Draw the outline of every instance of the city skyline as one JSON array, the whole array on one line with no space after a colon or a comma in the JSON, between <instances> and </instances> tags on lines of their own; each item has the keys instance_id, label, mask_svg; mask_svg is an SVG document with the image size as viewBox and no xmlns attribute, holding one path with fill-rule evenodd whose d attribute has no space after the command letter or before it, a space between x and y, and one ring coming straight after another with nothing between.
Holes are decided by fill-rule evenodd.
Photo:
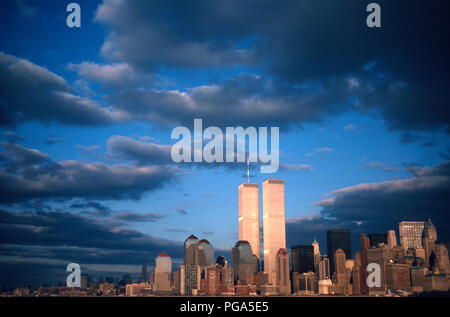
<instances>
[{"instance_id":1,"label":"city skyline","mask_svg":"<svg viewBox=\"0 0 450 317\"><path fill-rule=\"evenodd\" d=\"M192 257L200 262L210 262L210 246L231 261L231 249L240 238L248 241L261 261L266 251L277 255L279 247L310 245L316 236L321 255L327 254L327 230L350 229L351 258L359 248L361 234L366 233L368 246L393 238L387 231L394 229L398 243L408 235L399 232L398 222L434 220L442 241L450 241L450 135L449 95L450 69L448 34L448 1L380 1L382 27L367 26L367 2L346 0L338 1L211 1L87 0L74 1L81 7L80 27L68 24L67 4L38 0L13 0L0 3L0 286L40 285L64 280L66 263L79 263L89 277L130 275L137 281L145 259L150 271L158 254L168 253L175 268L184 261L184 242L191 234L203 241ZM193 132L194 121L223 132L228 128L279 130L279 150L272 154L280 159L276 173L261 173L262 162L174 162L171 155L173 130L181 126ZM265 179L281 179L284 183L283 219L274 230L285 231L272 248L264 249L264 200ZM254 194L240 198L238 186L245 183L258 184L258 195ZM238 152L244 156L264 147L259 134L258 142ZM321 270L334 264L331 256L319 260ZM193 156L197 145L207 145L208 139L197 143L193 134ZM343 271L339 281L345 284L349 275ZM307 284L309 278L297 277Z\"/></svg>"}]
</instances>

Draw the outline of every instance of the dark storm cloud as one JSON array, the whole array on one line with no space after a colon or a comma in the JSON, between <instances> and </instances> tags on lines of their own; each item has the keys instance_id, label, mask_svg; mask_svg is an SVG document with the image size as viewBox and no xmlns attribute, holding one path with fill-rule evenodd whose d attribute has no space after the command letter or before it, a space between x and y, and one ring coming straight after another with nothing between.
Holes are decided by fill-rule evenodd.
<instances>
[{"instance_id":1,"label":"dark storm cloud","mask_svg":"<svg viewBox=\"0 0 450 317\"><path fill-rule=\"evenodd\" d=\"M176 177L178 168L155 165L142 167L122 164L108 165L99 162L85 163L77 161L53 161L46 154L14 144L3 142L2 146L7 150L1 155L2 165L0 172L0 203L7 203L18 202L36 198L62 198L67 197L71 198L102 199L138 199L145 193L159 188Z\"/></svg>"},{"instance_id":2,"label":"dark storm cloud","mask_svg":"<svg viewBox=\"0 0 450 317\"><path fill-rule=\"evenodd\" d=\"M31 213L0 210L0 225L2 229L0 236L0 250L2 256L22 256L30 258L37 257L51 259L58 261L72 260L81 263L126 264L142 264L142 257L153 258L160 252L164 250L170 253L172 257L181 257L182 253L181 243L163 239L159 239L132 229L123 228L114 221L97 220L86 216L69 212L41 212Z\"/></svg>"},{"instance_id":3,"label":"dark storm cloud","mask_svg":"<svg viewBox=\"0 0 450 317\"><path fill-rule=\"evenodd\" d=\"M202 118L205 126L215 125L220 127L241 125L246 126L264 126L268 125L285 127L289 125L295 125L305 122L316 122L322 120L326 114L335 113L343 110L343 100L347 99L349 93L352 88L346 79L335 80L324 83L293 86L287 86L279 82L256 75L243 73L237 76L228 78L221 83L190 88L185 91L173 90L140 89L125 89L108 96L109 102L122 112L127 114L128 118L146 120L160 125L179 124L191 126L195 118ZM361 85L360 90L365 92L368 88Z\"/></svg>"},{"instance_id":4,"label":"dark storm cloud","mask_svg":"<svg viewBox=\"0 0 450 317\"><path fill-rule=\"evenodd\" d=\"M153 235L122 227L123 221L119 219L107 218L98 219L82 214L64 211L54 212L41 211L35 212L13 212L0 209L0 286L21 287L28 285L38 286L48 283L55 285L59 282L64 284L67 274L65 270L68 263L75 262L81 264L83 272L91 274L93 266L99 266L95 269L97 276L114 275L118 276L130 271L138 272L145 259L151 262L161 252L168 252L174 260L183 257L183 248L181 242L157 238Z\"/></svg>"},{"instance_id":5,"label":"dark storm cloud","mask_svg":"<svg viewBox=\"0 0 450 317\"><path fill-rule=\"evenodd\" d=\"M194 2L164 1L134 1L126 2L113 0L104 2L97 10L95 19L108 27L110 31L102 49L102 53L105 57L123 60L130 62L140 68L155 70L165 66L176 67L204 68L209 67L228 67L238 64L252 64L257 58L253 49L242 39L252 34L246 29L254 22L260 23L258 13L263 13L267 5L261 2L262 9L246 1L240 3L236 1L218 2L198 1ZM276 5L269 5L276 10ZM248 14L254 12L254 17ZM268 11L264 16L269 17Z\"/></svg>"},{"instance_id":6,"label":"dark storm cloud","mask_svg":"<svg viewBox=\"0 0 450 317\"><path fill-rule=\"evenodd\" d=\"M405 131L448 129L449 120L448 109L449 74L450 70L448 38L450 34L446 14L449 5L447 1L418 2L404 1L380 1L382 28L368 28L365 23L368 14L365 9L369 1L221 1L196 1L183 4L179 2L105 0L96 13L96 20L106 26L109 32L101 50L105 57L153 72L162 68L180 68L202 69L210 67L231 68L235 66L254 66L261 75L258 85L247 91L229 90L230 83L221 83L212 89L199 87L184 94L176 92L138 91L123 91L112 99L122 110L128 107L124 100L133 100L127 113L141 115L152 121L187 122L196 114L209 120L211 124L248 123L256 124L269 121L274 124L290 124L316 120L336 110L354 109L363 112L375 110L381 114L388 128ZM275 94L267 94L271 77L276 78L277 85L289 87L286 91L278 89ZM238 75L235 79L238 88L248 89L249 79ZM294 87L303 87L313 90L295 91ZM349 87L343 88L346 81Z\"/></svg>"},{"instance_id":7,"label":"dark storm cloud","mask_svg":"<svg viewBox=\"0 0 450 317\"><path fill-rule=\"evenodd\" d=\"M373 183L361 184L336 190L332 193L333 197L317 202L317 206L321 207L321 211L308 217L287 219L286 224L287 246L312 243L312 239L316 236L325 252L326 242L326 230L336 228L346 228L351 230L353 249L355 251L359 250L359 237L361 233L386 232L391 229L398 230L398 221L425 221L427 217L431 217L437 228L439 239L446 241L450 241L450 161L430 167L420 167L412 164L404 168L412 174L410 178Z\"/></svg>"},{"instance_id":8,"label":"dark storm cloud","mask_svg":"<svg viewBox=\"0 0 450 317\"><path fill-rule=\"evenodd\" d=\"M336 190L331 198L320 201L316 204L323 208L322 212L324 216L343 220L366 221L379 220L394 221L400 217L417 218L429 216L444 224L449 222L450 218L448 214L450 207L450 161L433 167L412 167L406 168L412 172L413 177L404 179L362 184Z\"/></svg>"},{"instance_id":9,"label":"dark storm cloud","mask_svg":"<svg viewBox=\"0 0 450 317\"><path fill-rule=\"evenodd\" d=\"M47 70L24 59L20 59L0 52L0 125L12 125L26 121L35 120L46 122L57 122L66 124L89 125L109 124L117 119L117 115L102 107L92 100L82 98L73 94L73 90L63 78Z\"/></svg>"}]
</instances>

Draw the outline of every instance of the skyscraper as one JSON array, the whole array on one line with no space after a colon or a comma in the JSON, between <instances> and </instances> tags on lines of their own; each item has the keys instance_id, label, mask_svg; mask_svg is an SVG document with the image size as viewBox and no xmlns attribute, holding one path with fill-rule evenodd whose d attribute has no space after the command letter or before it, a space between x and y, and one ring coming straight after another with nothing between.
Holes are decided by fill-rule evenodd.
<instances>
[{"instance_id":1,"label":"skyscraper","mask_svg":"<svg viewBox=\"0 0 450 317\"><path fill-rule=\"evenodd\" d=\"M314 249L314 264L318 263L320 260L320 253L319 244L315 236L312 245Z\"/></svg>"},{"instance_id":2,"label":"skyscraper","mask_svg":"<svg viewBox=\"0 0 450 317\"><path fill-rule=\"evenodd\" d=\"M269 283L275 284L275 263L278 250L286 248L285 221L284 181L279 179L268 179L263 182L263 232L264 254L264 271L269 275Z\"/></svg>"},{"instance_id":3,"label":"skyscraper","mask_svg":"<svg viewBox=\"0 0 450 317\"><path fill-rule=\"evenodd\" d=\"M368 273L367 274L367 270L368 260L367 251L369 248L369 240L366 236L365 234L361 234L360 239L360 248L361 260L360 281L360 288L361 294L368 294L369 292L368 286L366 282Z\"/></svg>"},{"instance_id":4,"label":"skyscraper","mask_svg":"<svg viewBox=\"0 0 450 317\"><path fill-rule=\"evenodd\" d=\"M278 250L276 257L276 285L278 285L280 294L287 295L291 293L291 287L289 267L289 255L286 249L282 248Z\"/></svg>"},{"instance_id":5,"label":"skyscraper","mask_svg":"<svg viewBox=\"0 0 450 317\"><path fill-rule=\"evenodd\" d=\"M403 221L399 223L400 243L406 251L409 248L423 247L422 241L422 237L425 227L425 222L421 221Z\"/></svg>"},{"instance_id":6,"label":"skyscraper","mask_svg":"<svg viewBox=\"0 0 450 317\"><path fill-rule=\"evenodd\" d=\"M167 293L172 291L171 273L172 271L172 262L170 256L166 253L159 253L155 261L154 276L154 280L153 291L157 293Z\"/></svg>"},{"instance_id":7,"label":"skyscraper","mask_svg":"<svg viewBox=\"0 0 450 317\"><path fill-rule=\"evenodd\" d=\"M389 230L387 234L387 243L388 247L392 248L396 246L397 245L397 241L395 231L393 230Z\"/></svg>"},{"instance_id":8,"label":"skyscraper","mask_svg":"<svg viewBox=\"0 0 450 317\"><path fill-rule=\"evenodd\" d=\"M319 255L320 259L319 261L315 263L315 271L318 280L330 279L331 278L330 271L330 263L328 258L327 255Z\"/></svg>"},{"instance_id":9,"label":"skyscraper","mask_svg":"<svg viewBox=\"0 0 450 317\"><path fill-rule=\"evenodd\" d=\"M260 245L259 222L259 188L258 184L248 183L239 184L239 240L248 241L254 254L260 259Z\"/></svg>"},{"instance_id":10,"label":"skyscraper","mask_svg":"<svg viewBox=\"0 0 450 317\"><path fill-rule=\"evenodd\" d=\"M239 240L232 249L232 267L234 271L234 277L236 282L239 280L246 281L247 277L252 274L258 271L259 263L257 257L253 253L250 245L247 241Z\"/></svg>"},{"instance_id":11,"label":"skyscraper","mask_svg":"<svg viewBox=\"0 0 450 317\"><path fill-rule=\"evenodd\" d=\"M214 264L214 247L210 244L208 240L204 239L200 240L194 235L190 235L184 242L184 265L199 265L203 267L209 266Z\"/></svg>"},{"instance_id":12,"label":"skyscraper","mask_svg":"<svg viewBox=\"0 0 450 317\"><path fill-rule=\"evenodd\" d=\"M179 270L180 288L180 295L197 295L200 289L201 277L201 269L199 265L181 265Z\"/></svg>"},{"instance_id":13,"label":"skyscraper","mask_svg":"<svg viewBox=\"0 0 450 317\"><path fill-rule=\"evenodd\" d=\"M314 265L315 261L314 257L314 246L304 245L300 245L296 246L291 246L291 258L292 272L305 273L310 272L314 272Z\"/></svg>"},{"instance_id":14,"label":"skyscraper","mask_svg":"<svg viewBox=\"0 0 450 317\"><path fill-rule=\"evenodd\" d=\"M187 265L192 265L197 264L195 259L197 244L199 240L195 235L191 235L185 240L184 245L184 264Z\"/></svg>"},{"instance_id":15,"label":"skyscraper","mask_svg":"<svg viewBox=\"0 0 450 317\"><path fill-rule=\"evenodd\" d=\"M203 239L198 242L196 252L199 254L195 257L197 260L199 262L194 264L198 264L203 267L212 265L215 263L214 256L214 249L213 247L208 240L204 239Z\"/></svg>"},{"instance_id":16,"label":"skyscraper","mask_svg":"<svg viewBox=\"0 0 450 317\"><path fill-rule=\"evenodd\" d=\"M331 275L335 271L334 264L335 264L334 257L335 251L341 248L347 258L351 258L351 243L350 230L346 229L332 229L327 231L327 250L330 261Z\"/></svg>"},{"instance_id":17,"label":"skyscraper","mask_svg":"<svg viewBox=\"0 0 450 317\"><path fill-rule=\"evenodd\" d=\"M142 283L146 283L148 282L147 269L147 262L148 261L144 260L144 263L141 270L141 275L140 282Z\"/></svg>"}]
</instances>

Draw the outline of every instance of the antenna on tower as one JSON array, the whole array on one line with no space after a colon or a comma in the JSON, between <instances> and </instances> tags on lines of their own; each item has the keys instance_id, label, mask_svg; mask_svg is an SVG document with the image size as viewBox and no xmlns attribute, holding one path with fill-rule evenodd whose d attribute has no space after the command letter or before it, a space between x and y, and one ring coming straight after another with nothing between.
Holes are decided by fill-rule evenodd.
<instances>
[{"instance_id":1,"label":"antenna on tower","mask_svg":"<svg viewBox=\"0 0 450 317\"><path fill-rule=\"evenodd\" d=\"M249 158L247 161L247 183L249 183Z\"/></svg>"}]
</instances>

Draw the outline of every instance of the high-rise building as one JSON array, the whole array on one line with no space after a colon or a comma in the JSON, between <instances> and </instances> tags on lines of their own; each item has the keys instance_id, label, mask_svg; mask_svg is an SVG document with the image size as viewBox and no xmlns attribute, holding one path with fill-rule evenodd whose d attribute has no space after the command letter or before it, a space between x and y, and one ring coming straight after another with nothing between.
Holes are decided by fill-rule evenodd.
<instances>
[{"instance_id":1,"label":"high-rise building","mask_svg":"<svg viewBox=\"0 0 450 317\"><path fill-rule=\"evenodd\" d=\"M317 280L322 280L329 279L331 278L330 271L330 263L328 258L327 255L320 255L320 259L315 265L315 271L317 278Z\"/></svg>"},{"instance_id":2,"label":"high-rise building","mask_svg":"<svg viewBox=\"0 0 450 317\"><path fill-rule=\"evenodd\" d=\"M314 272L314 246L304 245L300 245L296 246L291 246L291 258L292 272L305 273L310 272Z\"/></svg>"},{"instance_id":3,"label":"high-rise building","mask_svg":"<svg viewBox=\"0 0 450 317\"><path fill-rule=\"evenodd\" d=\"M335 294L346 295L350 295L353 290L350 283L353 265L353 261L346 261L346 256L343 250L339 248L336 251L333 256L334 260L334 266L335 270L332 276L333 284L332 290Z\"/></svg>"},{"instance_id":4,"label":"high-rise building","mask_svg":"<svg viewBox=\"0 0 450 317\"><path fill-rule=\"evenodd\" d=\"M327 231L327 250L329 258L330 258L331 274L335 271L334 266L335 263L334 258L335 251L341 248L347 258L351 258L351 241L350 230L346 229L332 229Z\"/></svg>"},{"instance_id":5,"label":"high-rise building","mask_svg":"<svg viewBox=\"0 0 450 317\"><path fill-rule=\"evenodd\" d=\"M239 184L239 240L248 241L254 254L260 259L260 255L259 210L259 188L258 184L248 183Z\"/></svg>"},{"instance_id":6,"label":"high-rise building","mask_svg":"<svg viewBox=\"0 0 450 317\"><path fill-rule=\"evenodd\" d=\"M434 250L437 239L437 232L435 227L430 218L429 218L427 222L427 224L425 228L423 237L424 255L425 265L429 266L429 264L430 256L433 251Z\"/></svg>"},{"instance_id":7,"label":"high-rise building","mask_svg":"<svg viewBox=\"0 0 450 317\"><path fill-rule=\"evenodd\" d=\"M437 237L437 232L436 228L432 222L430 217L429 219L428 217L427 223L425 227L424 237L435 241L438 240Z\"/></svg>"},{"instance_id":8,"label":"high-rise building","mask_svg":"<svg viewBox=\"0 0 450 317\"><path fill-rule=\"evenodd\" d=\"M263 182L263 230L264 264L264 271L269 275L269 283L275 284L275 263L277 254L279 249L286 249L285 218L284 182L285 181L279 179L268 179Z\"/></svg>"},{"instance_id":9,"label":"high-rise building","mask_svg":"<svg viewBox=\"0 0 450 317\"><path fill-rule=\"evenodd\" d=\"M279 294L287 295L291 293L291 287L289 267L289 255L286 249L282 248L278 250L276 260L276 284L279 288Z\"/></svg>"},{"instance_id":10,"label":"high-rise building","mask_svg":"<svg viewBox=\"0 0 450 317\"><path fill-rule=\"evenodd\" d=\"M221 270L220 266L216 265L212 265L208 267L207 267L205 271L205 286L203 291L205 294L212 295L216 295L220 294L222 290L221 287Z\"/></svg>"},{"instance_id":11,"label":"high-rise building","mask_svg":"<svg viewBox=\"0 0 450 317\"><path fill-rule=\"evenodd\" d=\"M376 247L380 244L382 244L386 245L387 243L387 234L385 233L371 233L367 236L369 237L370 245L372 247Z\"/></svg>"},{"instance_id":12,"label":"high-rise building","mask_svg":"<svg viewBox=\"0 0 450 317\"><path fill-rule=\"evenodd\" d=\"M87 289L88 287L88 274L81 274L80 277L80 288L83 289Z\"/></svg>"},{"instance_id":13,"label":"high-rise building","mask_svg":"<svg viewBox=\"0 0 450 317\"><path fill-rule=\"evenodd\" d=\"M233 269L229 267L227 261L225 261L224 265L221 269L221 292L224 293L234 293L234 273Z\"/></svg>"},{"instance_id":14,"label":"high-rise building","mask_svg":"<svg viewBox=\"0 0 450 317\"><path fill-rule=\"evenodd\" d=\"M232 249L232 266L234 273L234 278L236 282L239 280L246 281L247 277L252 274L258 271L259 265L258 259L253 253L250 245L247 241L243 241L239 240Z\"/></svg>"},{"instance_id":15,"label":"high-rise building","mask_svg":"<svg viewBox=\"0 0 450 317\"><path fill-rule=\"evenodd\" d=\"M159 253L155 261L153 291L156 293L168 293L172 291L171 273L172 271L172 262L170 256L166 253Z\"/></svg>"},{"instance_id":16,"label":"high-rise building","mask_svg":"<svg viewBox=\"0 0 450 317\"><path fill-rule=\"evenodd\" d=\"M141 270L141 275L140 282L143 283L147 283L148 281L147 265L147 261L145 260L144 259L144 263Z\"/></svg>"},{"instance_id":17,"label":"high-rise building","mask_svg":"<svg viewBox=\"0 0 450 317\"><path fill-rule=\"evenodd\" d=\"M201 239L197 244L196 253L197 251L197 256L194 257L199 260L196 264L197 264L203 267L209 266L214 264L215 263L214 256L214 249L213 247L208 240L204 239Z\"/></svg>"},{"instance_id":18,"label":"high-rise building","mask_svg":"<svg viewBox=\"0 0 450 317\"><path fill-rule=\"evenodd\" d=\"M195 258L196 254L197 244L199 240L195 235L191 235L185 240L184 245L184 265L193 265L198 264Z\"/></svg>"},{"instance_id":19,"label":"high-rise building","mask_svg":"<svg viewBox=\"0 0 450 317\"><path fill-rule=\"evenodd\" d=\"M392 248L396 246L397 246L397 240L395 230L389 230L387 234L387 243L388 247Z\"/></svg>"},{"instance_id":20,"label":"high-rise building","mask_svg":"<svg viewBox=\"0 0 450 317\"><path fill-rule=\"evenodd\" d=\"M399 223L400 243L406 251L409 248L423 247L422 240L423 233L425 228L425 222L421 221L403 221Z\"/></svg>"},{"instance_id":21,"label":"high-rise building","mask_svg":"<svg viewBox=\"0 0 450 317\"><path fill-rule=\"evenodd\" d=\"M346 272L345 271L346 266L345 265L346 261L346 257L345 253L342 249L338 249L334 254L333 258L334 260L334 266L335 272L340 273Z\"/></svg>"},{"instance_id":22,"label":"high-rise building","mask_svg":"<svg viewBox=\"0 0 450 317\"><path fill-rule=\"evenodd\" d=\"M314 249L314 264L318 263L320 260L320 253L319 244L316 238L315 236L312 245Z\"/></svg>"},{"instance_id":23,"label":"high-rise building","mask_svg":"<svg viewBox=\"0 0 450 317\"><path fill-rule=\"evenodd\" d=\"M352 271L352 277L353 295L361 295L361 257L359 252L356 252L355 255L354 259L354 263Z\"/></svg>"},{"instance_id":24,"label":"high-rise building","mask_svg":"<svg viewBox=\"0 0 450 317\"><path fill-rule=\"evenodd\" d=\"M199 265L204 268L204 267L212 265L215 263L214 256L214 249L208 240L205 239L199 240L196 236L192 235L185 240L184 245L184 265Z\"/></svg>"},{"instance_id":25,"label":"high-rise building","mask_svg":"<svg viewBox=\"0 0 450 317\"><path fill-rule=\"evenodd\" d=\"M366 236L365 234L361 234L360 239L360 251L361 257L360 284L360 288L361 294L366 295L370 292L369 291L368 286L366 282L368 274L367 271L368 260L367 253L368 248L369 250L370 243L369 245L369 240Z\"/></svg>"},{"instance_id":26,"label":"high-rise building","mask_svg":"<svg viewBox=\"0 0 450 317\"><path fill-rule=\"evenodd\" d=\"M174 292L175 294L179 294L180 292L180 273L179 271L175 271L174 273L173 271L173 278Z\"/></svg>"},{"instance_id":27,"label":"high-rise building","mask_svg":"<svg viewBox=\"0 0 450 317\"><path fill-rule=\"evenodd\" d=\"M179 270L180 286L180 295L197 295L200 290L201 280L201 267L198 265L181 265Z\"/></svg>"}]
</instances>

